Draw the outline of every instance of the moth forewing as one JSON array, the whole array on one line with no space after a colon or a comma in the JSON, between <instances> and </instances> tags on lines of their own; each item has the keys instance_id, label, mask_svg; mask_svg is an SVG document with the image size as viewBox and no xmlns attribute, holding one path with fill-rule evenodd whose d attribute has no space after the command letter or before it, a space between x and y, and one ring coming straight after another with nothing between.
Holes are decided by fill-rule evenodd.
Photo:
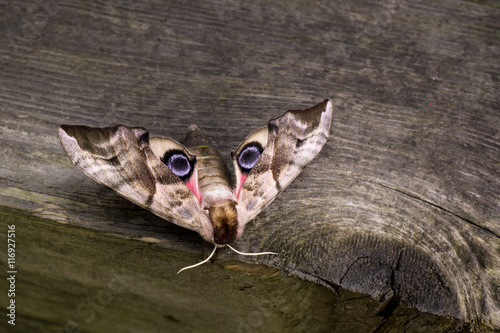
<instances>
[{"instance_id":1,"label":"moth forewing","mask_svg":"<svg viewBox=\"0 0 500 333\"><path fill-rule=\"evenodd\" d=\"M269 121L268 126L268 141L260 158L248 175L243 183L239 192L238 203L238 216L243 223L247 223L275 199L275 197L295 179L301 171L319 152L325 143L329 135L333 114L332 101L326 100L308 109L288 111L281 116Z\"/></svg>"},{"instance_id":2,"label":"moth forewing","mask_svg":"<svg viewBox=\"0 0 500 333\"><path fill-rule=\"evenodd\" d=\"M107 186L129 200L161 217L182 227L195 231L208 241L213 243L213 231L208 217L200 208L196 197L181 179L177 176L154 154L149 145L148 133L145 129L129 128L122 125L104 128L95 128L83 126L61 125L59 132L60 140L65 152L76 167L85 174L99 183Z\"/></svg>"}]
</instances>

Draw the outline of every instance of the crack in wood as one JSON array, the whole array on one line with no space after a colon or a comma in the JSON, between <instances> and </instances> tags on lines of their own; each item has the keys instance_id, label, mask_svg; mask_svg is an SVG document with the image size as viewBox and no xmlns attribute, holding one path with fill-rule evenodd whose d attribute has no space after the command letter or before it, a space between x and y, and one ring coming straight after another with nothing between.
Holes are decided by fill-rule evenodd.
<instances>
[{"instance_id":1,"label":"crack in wood","mask_svg":"<svg viewBox=\"0 0 500 333\"><path fill-rule=\"evenodd\" d=\"M370 257L368 256L362 256L355 259L355 260L351 262L342 276L339 280L339 285L342 285L342 283L344 279L348 274L352 266L360 260L363 259L367 259Z\"/></svg>"},{"instance_id":2,"label":"crack in wood","mask_svg":"<svg viewBox=\"0 0 500 333\"><path fill-rule=\"evenodd\" d=\"M494 231L471 220L461 216L458 214L444 207L423 198L422 198L415 194L384 184L380 182L375 182L365 179L365 181L369 182L376 185L395 191L404 195L422 202L452 215L465 222L481 229L489 233L497 238L500 238L500 235L496 234Z\"/></svg>"}]
</instances>

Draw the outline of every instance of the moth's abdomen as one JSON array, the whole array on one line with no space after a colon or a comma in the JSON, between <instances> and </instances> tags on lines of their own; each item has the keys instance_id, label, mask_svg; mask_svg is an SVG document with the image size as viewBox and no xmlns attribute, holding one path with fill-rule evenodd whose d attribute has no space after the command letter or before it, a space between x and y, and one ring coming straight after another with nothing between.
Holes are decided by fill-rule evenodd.
<instances>
[{"instance_id":1,"label":"moth's abdomen","mask_svg":"<svg viewBox=\"0 0 500 333\"><path fill-rule=\"evenodd\" d=\"M196 152L198 164L198 177L199 187L202 193L207 193L216 190L227 189L231 189L228 173L225 165L220 156L209 155L207 156L201 156Z\"/></svg>"},{"instance_id":2,"label":"moth's abdomen","mask_svg":"<svg viewBox=\"0 0 500 333\"><path fill-rule=\"evenodd\" d=\"M194 125L190 125L186 136L185 143L186 146L192 154L196 155L196 166L198 178L198 187L203 194L201 205L203 210L207 212L213 229L213 240L215 244L227 244L232 242L239 236L238 231L238 219L236 207L236 198L231 187L230 178L227 167L217 149L211 145L210 140Z\"/></svg>"},{"instance_id":3,"label":"moth's abdomen","mask_svg":"<svg viewBox=\"0 0 500 333\"><path fill-rule=\"evenodd\" d=\"M196 125L190 125L186 136L185 143L190 152L196 155L198 179L198 185L201 192L205 194L212 191L221 190L227 190L231 191L231 186L229 173L224 161L215 147L211 145L210 140L200 131Z\"/></svg>"}]
</instances>

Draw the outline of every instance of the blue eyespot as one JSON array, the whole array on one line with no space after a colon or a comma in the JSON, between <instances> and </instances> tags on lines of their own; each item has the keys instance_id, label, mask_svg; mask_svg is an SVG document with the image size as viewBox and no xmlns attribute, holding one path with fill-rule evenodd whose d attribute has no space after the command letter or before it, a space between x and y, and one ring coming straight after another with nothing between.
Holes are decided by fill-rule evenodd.
<instances>
[{"instance_id":1,"label":"blue eyespot","mask_svg":"<svg viewBox=\"0 0 500 333\"><path fill-rule=\"evenodd\" d=\"M245 146L245 147L237 157L238 164L244 173L249 173L250 171L255 165L259 159L263 151L262 147L259 143L255 142L251 142Z\"/></svg>"},{"instance_id":2,"label":"blue eyespot","mask_svg":"<svg viewBox=\"0 0 500 333\"><path fill-rule=\"evenodd\" d=\"M173 173L184 181L186 181L190 177L194 167L194 161L190 161L186 155L182 151L176 150L171 150L173 151L166 152L164 156L161 160Z\"/></svg>"}]
</instances>

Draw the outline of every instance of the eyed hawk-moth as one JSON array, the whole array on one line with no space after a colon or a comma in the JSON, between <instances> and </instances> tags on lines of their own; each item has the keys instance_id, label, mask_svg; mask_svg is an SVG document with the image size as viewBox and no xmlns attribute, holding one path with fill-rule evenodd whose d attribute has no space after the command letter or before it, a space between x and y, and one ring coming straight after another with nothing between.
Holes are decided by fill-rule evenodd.
<instances>
[{"instance_id":1,"label":"eyed hawk-moth","mask_svg":"<svg viewBox=\"0 0 500 333\"><path fill-rule=\"evenodd\" d=\"M132 202L177 225L197 232L207 241L219 246L229 244L242 235L245 225L274 200L321 150L329 135L333 116L332 101L326 100L308 109L287 111L282 116L269 120L268 124L247 136L232 154L236 181L232 184L228 170L218 151L195 124L190 125L183 145L170 138L162 137L149 137L148 131L142 128L117 125L112 127L98 128L75 125L60 125L59 137L65 152L73 164L86 175L98 182L109 187Z\"/></svg>"}]
</instances>

